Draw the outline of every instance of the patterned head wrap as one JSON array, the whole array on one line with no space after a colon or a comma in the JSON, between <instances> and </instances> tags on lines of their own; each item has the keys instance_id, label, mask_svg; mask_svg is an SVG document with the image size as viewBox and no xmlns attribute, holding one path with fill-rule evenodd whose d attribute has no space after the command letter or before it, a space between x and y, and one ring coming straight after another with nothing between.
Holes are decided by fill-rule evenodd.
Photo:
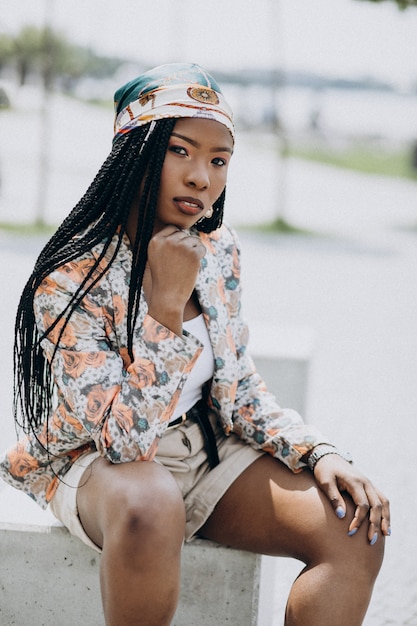
<instances>
[{"instance_id":1,"label":"patterned head wrap","mask_svg":"<svg viewBox=\"0 0 417 626\"><path fill-rule=\"evenodd\" d=\"M114 98L115 109L114 140L135 128L146 124L154 120L166 118L202 118L215 120L225 125L234 138L234 128L232 112L215 80L197 64L184 64L176 63L162 65L151 70L124 85L116 91Z\"/></svg>"}]
</instances>

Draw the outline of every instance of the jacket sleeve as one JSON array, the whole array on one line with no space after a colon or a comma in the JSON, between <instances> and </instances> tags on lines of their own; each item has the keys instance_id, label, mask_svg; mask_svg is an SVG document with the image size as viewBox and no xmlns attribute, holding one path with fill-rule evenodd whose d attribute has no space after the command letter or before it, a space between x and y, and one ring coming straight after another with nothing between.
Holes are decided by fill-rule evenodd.
<instances>
[{"instance_id":1,"label":"jacket sleeve","mask_svg":"<svg viewBox=\"0 0 417 626\"><path fill-rule=\"evenodd\" d=\"M275 397L268 391L262 378L256 370L254 363L247 351L249 336L248 326L243 320L241 310L240 253L238 241L235 233L231 231L235 241L234 260L235 281L228 281L233 288L234 293L229 295L229 301L236 302L231 309L230 320L238 362L238 379L233 414L233 432L255 448L266 451L286 464L292 471L296 472L307 466L301 459L307 452L320 443L330 443L317 428L304 422L301 416L293 409L280 407Z\"/></svg>"},{"instance_id":2,"label":"jacket sleeve","mask_svg":"<svg viewBox=\"0 0 417 626\"><path fill-rule=\"evenodd\" d=\"M159 439L165 430L177 402L183 385L202 349L201 343L194 337L185 332L180 338L142 310L134 331L133 347L134 357L133 362L128 358L126 348L118 346L113 316L124 318L122 299L114 303L107 277L102 278L76 308L65 326L62 321L53 326L58 314L67 307L74 293L74 284L63 271L57 270L42 283L35 296L35 313L40 333L51 329L41 341L46 357L51 363L52 373L57 390L58 406L55 412L66 427L79 432L79 442L84 443L87 436L91 437L101 455L116 463L141 459L150 461L155 455Z\"/></svg>"}]
</instances>

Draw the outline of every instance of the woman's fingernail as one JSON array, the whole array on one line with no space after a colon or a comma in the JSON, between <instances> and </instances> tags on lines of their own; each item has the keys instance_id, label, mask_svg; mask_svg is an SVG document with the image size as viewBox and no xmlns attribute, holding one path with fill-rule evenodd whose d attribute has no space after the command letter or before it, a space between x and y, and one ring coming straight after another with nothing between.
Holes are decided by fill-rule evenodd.
<instances>
[{"instance_id":1,"label":"woman's fingernail","mask_svg":"<svg viewBox=\"0 0 417 626\"><path fill-rule=\"evenodd\" d=\"M338 506L335 510L336 514L339 519L343 519L345 516L345 511L342 506Z\"/></svg>"},{"instance_id":2,"label":"woman's fingernail","mask_svg":"<svg viewBox=\"0 0 417 626\"><path fill-rule=\"evenodd\" d=\"M352 536L355 535L358 529L359 528L354 528L348 532L348 536Z\"/></svg>"},{"instance_id":3,"label":"woman's fingernail","mask_svg":"<svg viewBox=\"0 0 417 626\"><path fill-rule=\"evenodd\" d=\"M392 533L391 528L390 526L387 531L387 535L390 536L391 536L391 531Z\"/></svg>"},{"instance_id":4,"label":"woman's fingernail","mask_svg":"<svg viewBox=\"0 0 417 626\"><path fill-rule=\"evenodd\" d=\"M379 533L375 532L370 542L370 545L373 546L376 542L378 538L378 534Z\"/></svg>"}]
</instances>

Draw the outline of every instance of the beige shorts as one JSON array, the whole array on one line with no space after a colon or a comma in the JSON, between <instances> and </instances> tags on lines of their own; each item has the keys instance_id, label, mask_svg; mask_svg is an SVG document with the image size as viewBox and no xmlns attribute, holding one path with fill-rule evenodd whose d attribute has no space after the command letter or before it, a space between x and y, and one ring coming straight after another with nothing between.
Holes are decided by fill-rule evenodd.
<instances>
[{"instance_id":1,"label":"beige shorts","mask_svg":"<svg viewBox=\"0 0 417 626\"><path fill-rule=\"evenodd\" d=\"M210 416L216 435L220 464L210 471L204 446L204 441L199 427L195 422L187 421L178 428L168 429L161 440L155 461L160 463L172 473L183 495L186 512L185 540L190 542L212 513L214 508L230 486L247 467L265 453L257 451L234 435L226 437L218 424L214 412ZM92 542L85 532L79 519L76 501L77 488L85 469L100 455L97 451L85 455L76 461L60 484L50 504L50 510L68 529L71 534L79 538L87 545L100 552L100 548Z\"/></svg>"}]
</instances>

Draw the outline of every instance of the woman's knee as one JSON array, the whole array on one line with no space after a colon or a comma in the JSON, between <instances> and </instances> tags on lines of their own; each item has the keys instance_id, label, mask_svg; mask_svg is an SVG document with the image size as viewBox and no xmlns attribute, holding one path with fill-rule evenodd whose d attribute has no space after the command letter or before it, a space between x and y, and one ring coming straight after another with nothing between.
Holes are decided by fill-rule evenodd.
<instances>
[{"instance_id":1,"label":"woman's knee","mask_svg":"<svg viewBox=\"0 0 417 626\"><path fill-rule=\"evenodd\" d=\"M358 532L353 536L348 538L346 552L346 558L350 564L352 572L355 572L356 576L360 577L361 573L363 577L367 579L373 584L381 568L384 556L385 544L385 538L380 532L375 543L371 545L368 535L368 521L365 520Z\"/></svg>"},{"instance_id":2,"label":"woman's knee","mask_svg":"<svg viewBox=\"0 0 417 626\"><path fill-rule=\"evenodd\" d=\"M306 560L306 564L331 563L333 570L341 569L347 577L350 571L352 576L372 584L376 578L383 562L385 540L381 533L375 544L371 546L368 536L368 523L366 519L356 534L352 536L348 535L350 521L354 518L355 507L348 497L346 497L346 517L342 520L337 518L331 506L325 500L325 521L320 530L310 539Z\"/></svg>"},{"instance_id":3,"label":"woman's knee","mask_svg":"<svg viewBox=\"0 0 417 626\"><path fill-rule=\"evenodd\" d=\"M343 519L338 518L329 500L308 474L299 476L286 475L289 484L297 484L297 491L291 490L287 487L283 492L279 482L272 489L272 498L276 497L275 509L277 513L278 526L284 535L280 540L283 546L282 554L295 557L310 567L320 564L328 563L333 568L360 570L371 579L376 576L382 564L384 549L384 537L380 535L376 543L371 546L368 537L368 520L365 520L355 535L349 536L349 526L355 515L355 506L348 494L345 494L346 513Z\"/></svg>"},{"instance_id":4,"label":"woman's knee","mask_svg":"<svg viewBox=\"0 0 417 626\"><path fill-rule=\"evenodd\" d=\"M102 459L98 459L94 464L92 471L84 487L79 489L78 498L80 518L88 534L98 545L111 544L121 549L124 545L131 549L136 543L141 545L141 549L146 545L155 544L180 548L183 540L185 524L185 509L181 493L172 475L159 464L152 462L136 462L113 465Z\"/></svg>"},{"instance_id":5,"label":"woman's knee","mask_svg":"<svg viewBox=\"0 0 417 626\"><path fill-rule=\"evenodd\" d=\"M121 473L109 489L107 515L111 526L116 525L131 541L144 535L160 534L179 535L183 536L185 523L185 509L181 493L171 474L161 466L155 463L144 463L138 468L136 463Z\"/></svg>"}]
</instances>

